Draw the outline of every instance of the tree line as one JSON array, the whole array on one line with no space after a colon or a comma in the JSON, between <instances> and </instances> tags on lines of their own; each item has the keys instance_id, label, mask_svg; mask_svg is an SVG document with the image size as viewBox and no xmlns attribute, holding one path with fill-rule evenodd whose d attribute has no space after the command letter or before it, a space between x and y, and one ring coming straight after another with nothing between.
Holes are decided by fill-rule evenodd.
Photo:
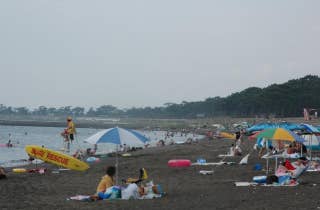
<instances>
[{"instance_id":1,"label":"tree line","mask_svg":"<svg viewBox=\"0 0 320 210\"><path fill-rule=\"evenodd\" d=\"M111 105L105 105L95 108L92 107L88 110L79 106L78 107L66 106L57 108L51 107L41 106L33 110L23 107L13 107L0 104L0 115L13 116L64 116L69 115L77 117L121 117L154 118L184 118L207 117L220 117L224 116L237 117L251 117L262 116L266 117L272 115L278 117L293 117L302 116L302 112L303 108L307 108L320 109L320 80L319 76L313 75L308 75L302 78L290 80L282 84L273 84L265 88L251 87L239 92L234 93L226 97L209 97L203 101L189 102L184 101L180 103L167 103L162 106L156 107L144 107L138 108L134 107L129 109L120 109Z\"/></svg>"}]
</instances>

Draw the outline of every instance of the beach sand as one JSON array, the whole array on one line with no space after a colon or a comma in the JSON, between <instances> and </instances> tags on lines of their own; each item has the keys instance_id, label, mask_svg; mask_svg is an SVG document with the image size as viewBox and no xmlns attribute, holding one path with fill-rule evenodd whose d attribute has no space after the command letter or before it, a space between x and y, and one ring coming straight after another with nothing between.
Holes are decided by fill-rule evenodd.
<instances>
[{"instance_id":1,"label":"beach sand","mask_svg":"<svg viewBox=\"0 0 320 210\"><path fill-rule=\"evenodd\" d=\"M227 152L231 144L231 140L204 140L199 143L187 145L176 145L145 149L133 152L131 157L119 157L119 180L130 177L137 177L139 168L143 167L147 170L149 178L156 184L160 184L167 195L162 198L147 200L107 200L92 202L87 202L67 200L70 196L93 194L100 179L104 174L104 167L115 163L115 157L107 157L99 163L91 164L91 168L87 172L63 171L57 174L50 171L44 175L27 173L19 174L8 172L8 180L0 180L0 210L10 209L15 210L20 209L29 210L45 209L66 210L75 209L79 210L86 209L137 209L141 210L154 209L167 209L176 210L197 209L201 210L208 209L319 209L320 205L320 176L319 172L305 173L300 177L300 185L293 187L238 187L234 186L234 181L251 181L253 176L264 175L265 171L254 171L253 168L256 163L261 163L265 167L265 161L257 158L257 151L250 156L248 165L196 166L185 168L169 168L166 163L171 159L190 159L193 163L199 158L203 158L210 162L217 162L222 159L216 156ZM248 140L244 145L245 151L251 151L253 143ZM213 175L200 175L199 170L213 170ZM241 157L231 157L224 160L240 162ZM43 165L51 170L57 168L50 164Z\"/></svg>"}]
</instances>

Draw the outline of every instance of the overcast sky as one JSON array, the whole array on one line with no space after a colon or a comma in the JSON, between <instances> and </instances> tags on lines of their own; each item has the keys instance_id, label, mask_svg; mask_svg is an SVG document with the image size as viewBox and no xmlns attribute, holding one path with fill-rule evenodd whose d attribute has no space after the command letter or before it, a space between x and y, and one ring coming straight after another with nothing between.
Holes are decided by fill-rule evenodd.
<instances>
[{"instance_id":1,"label":"overcast sky","mask_svg":"<svg viewBox=\"0 0 320 210\"><path fill-rule=\"evenodd\" d=\"M93 107L108 104L123 108L153 106L160 106L168 102L197 101L216 96L226 96L252 86L265 87L274 83L281 83L310 74L319 75L320 71L320 0L282 0L232 0L228 1L202 0L76 0L3 0L0 3L0 103L10 106L26 106L32 109L41 105L56 107L68 105L74 106Z\"/></svg>"}]
</instances>

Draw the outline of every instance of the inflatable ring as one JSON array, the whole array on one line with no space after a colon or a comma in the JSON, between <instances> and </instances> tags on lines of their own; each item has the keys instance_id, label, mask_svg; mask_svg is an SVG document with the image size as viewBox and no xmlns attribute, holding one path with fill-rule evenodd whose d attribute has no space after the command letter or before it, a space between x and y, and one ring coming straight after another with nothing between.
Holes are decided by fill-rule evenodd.
<instances>
[{"instance_id":1,"label":"inflatable ring","mask_svg":"<svg viewBox=\"0 0 320 210\"><path fill-rule=\"evenodd\" d=\"M168 166L171 167L190 167L191 165L191 161L186 159L178 159L176 160L169 160L168 162Z\"/></svg>"}]
</instances>

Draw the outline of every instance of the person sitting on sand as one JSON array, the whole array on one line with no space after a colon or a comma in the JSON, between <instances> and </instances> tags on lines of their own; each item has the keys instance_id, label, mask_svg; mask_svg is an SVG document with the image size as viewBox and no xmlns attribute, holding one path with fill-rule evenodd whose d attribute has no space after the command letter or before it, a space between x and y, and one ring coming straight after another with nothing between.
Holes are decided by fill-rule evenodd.
<instances>
[{"instance_id":1,"label":"person sitting on sand","mask_svg":"<svg viewBox=\"0 0 320 210\"><path fill-rule=\"evenodd\" d=\"M97 187L96 194L100 199L104 199L104 194L108 188L112 187L114 184L114 178L116 171L116 167L114 166L108 166L106 170L106 175L102 177L102 178Z\"/></svg>"},{"instance_id":2,"label":"person sitting on sand","mask_svg":"<svg viewBox=\"0 0 320 210\"><path fill-rule=\"evenodd\" d=\"M5 171L3 167L0 167L0 179L6 179L7 177Z\"/></svg>"},{"instance_id":3,"label":"person sitting on sand","mask_svg":"<svg viewBox=\"0 0 320 210\"><path fill-rule=\"evenodd\" d=\"M273 176L277 179L276 180L275 182L282 185L285 184L295 184L297 179L308 167L308 162L306 158L302 157L295 162L291 163L287 160L279 165L278 169L276 171L275 175L270 175ZM268 183L271 184L273 183Z\"/></svg>"}]
</instances>

